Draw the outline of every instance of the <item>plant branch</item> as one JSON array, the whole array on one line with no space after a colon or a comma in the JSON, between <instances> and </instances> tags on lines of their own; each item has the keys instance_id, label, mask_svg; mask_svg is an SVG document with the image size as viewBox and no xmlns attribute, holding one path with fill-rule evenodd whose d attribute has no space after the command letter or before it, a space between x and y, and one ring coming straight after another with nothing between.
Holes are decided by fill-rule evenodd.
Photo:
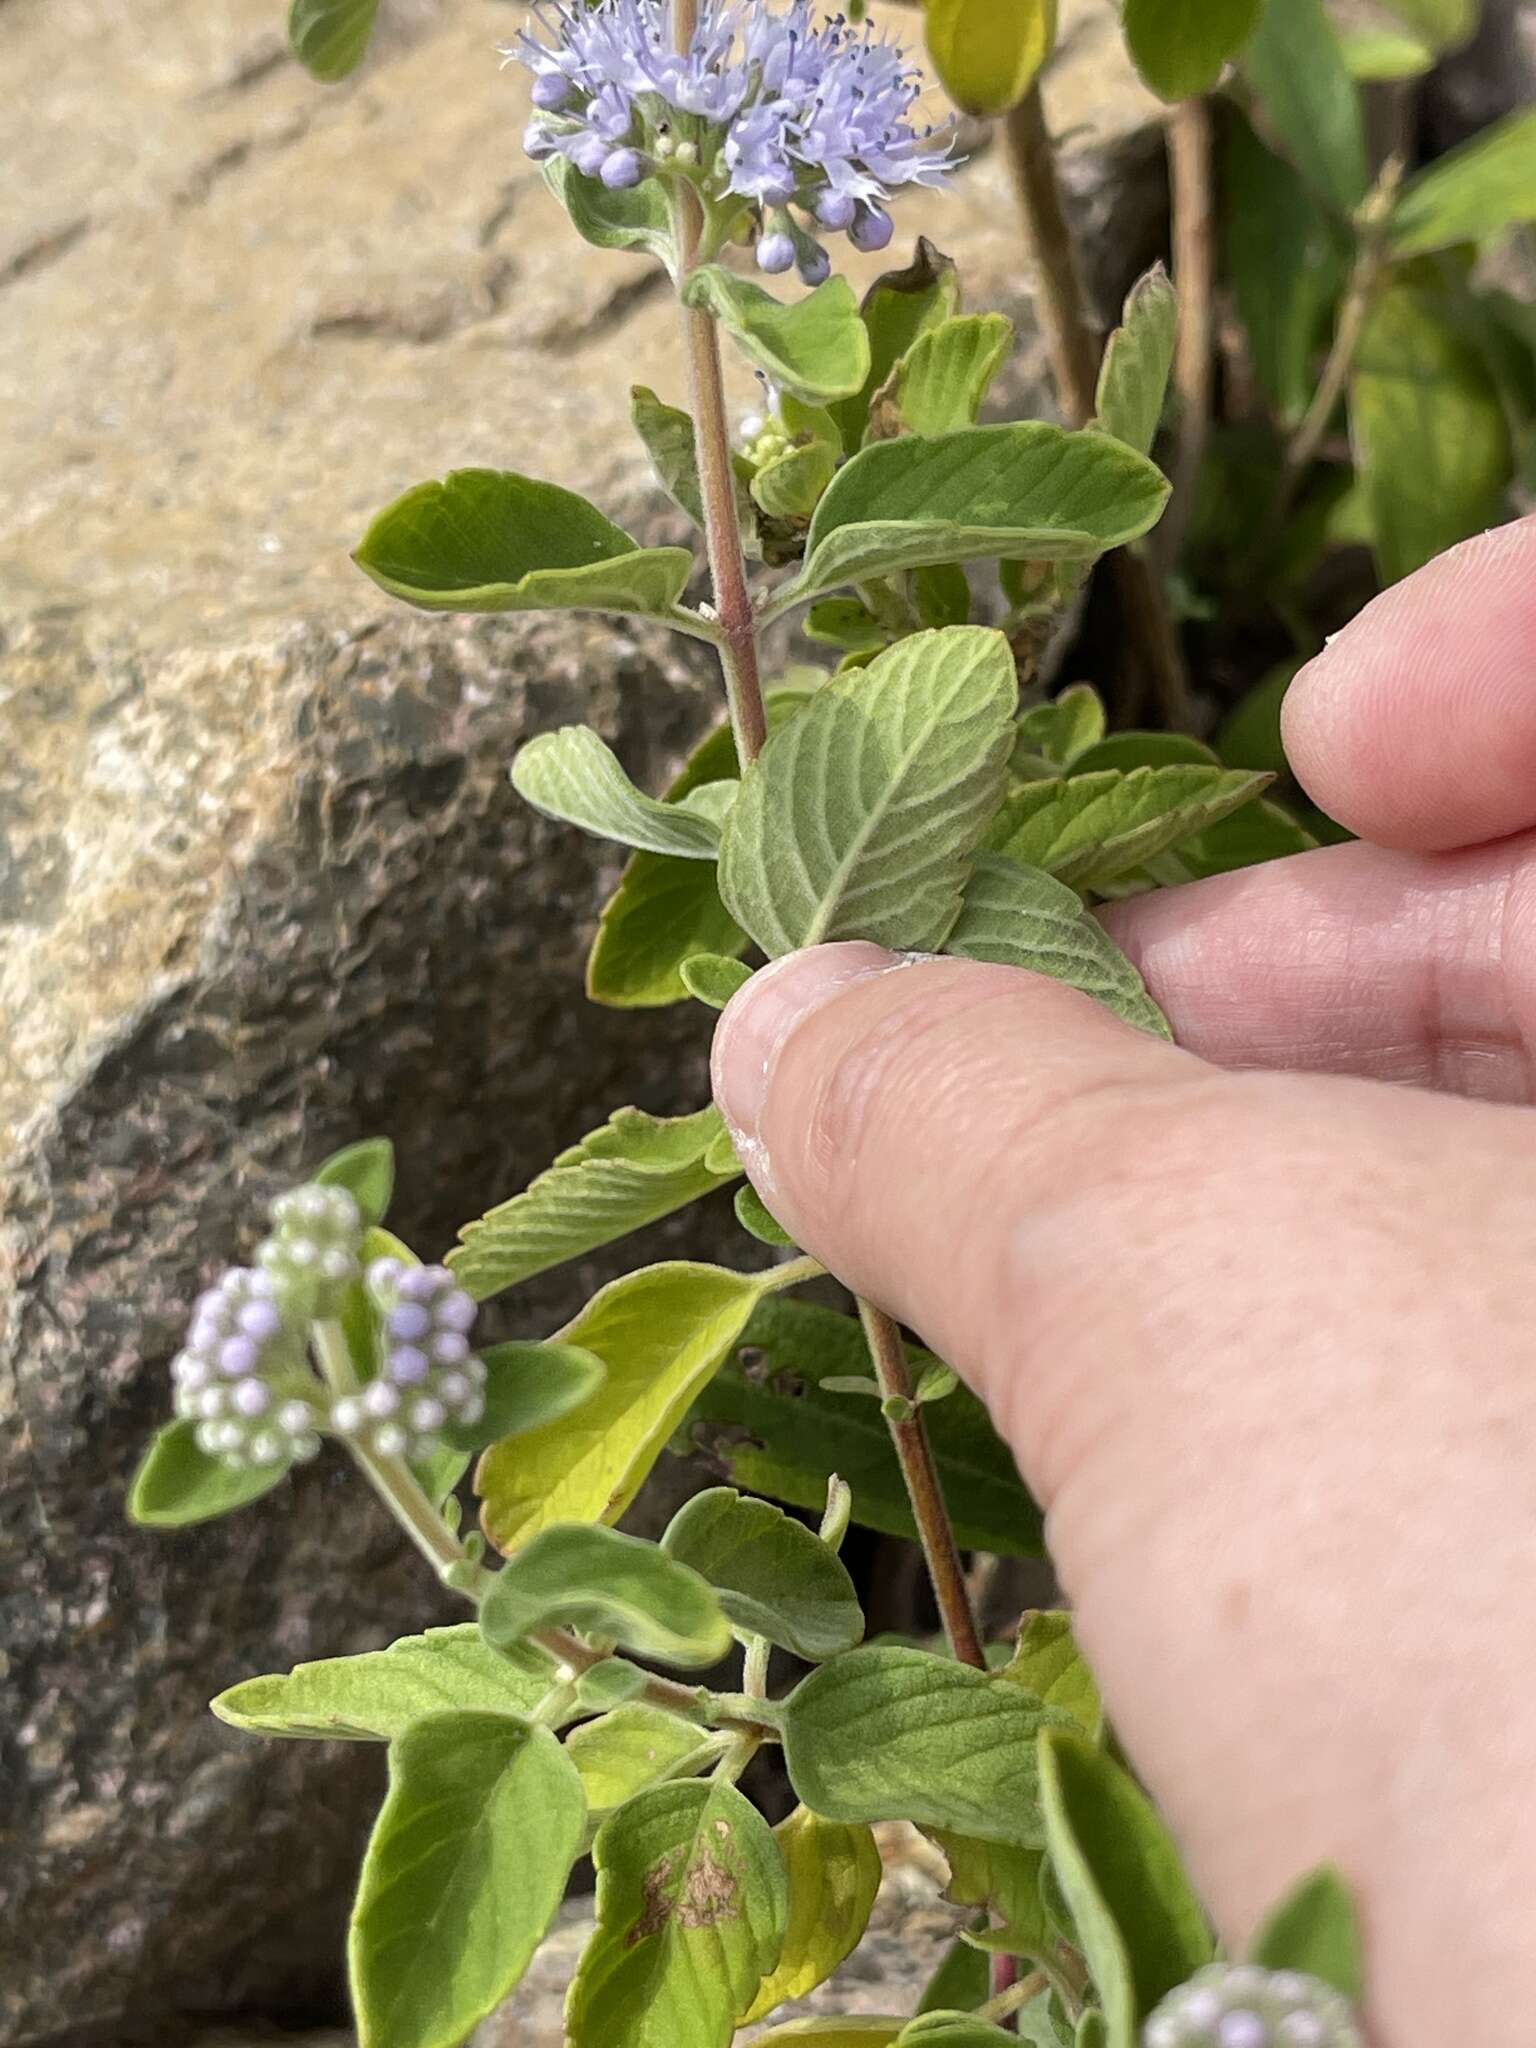
<instances>
[{"instance_id":1,"label":"plant branch","mask_svg":"<svg viewBox=\"0 0 1536 2048\"><path fill-rule=\"evenodd\" d=\"M1150 544L1155 562L1166 575L1179 559L1209 436L1214 382L1215 217L1212 172L1213 126L1210 101L1201 94L1179 104L1166 129L1172 198L1174 279L1178 297L1178 331L1173 382L1180 404L1171 474L1174 493Z\"/></svg>"},{"instance_id":2,"label":"plant branch","mask_svg":"<svg viewBox=\"0 0 1536 2048\"><path fill-rule=\"evenodd\" d=\"M1063 416L1071 427L1083 427L1094 417L1102 347L1088 313L1038 81L1006 118L1004 133L1016 187L1036 265L1038 314ZM1193 722L1190 694L1181 651L1162 585L1144 556L1123 548L1108 559L1138 667L1150 676L1160 710L1171 728L1188 728Z\"/></svg>"},{"instance_id":3,"label":"plant branch","mask_svg":"<svg viewBox=\"0 0 1536 2048\"><path fill-rule=\"evenodd\" d=\"M756 643L757 624L740 536L718 331L712 316L684 304L680 310L689 369L697 465L715 610L722 638L719 653L740 765L744 768L760 753L767 736ZM686 182L678 187L675 205L679 290L684 286L699 258L704 219L701 199ZM673 36L678 49L687 49L697 25L697 0L673 0Z\"/></svg>"},{"instance_id":4,"label":"plant branch","mask_svg":"<svg viewBox=\"0 0 1536 2048\"><path fill-rule=\"evenodd\" d=\"M977 2010L976 2017L998 2025L1020 2010L1050 1986L1046 1972L1037 1970L1013 1982Z\"/></svg>"},{"instance_id":5,"label":"plant branch","mask_svg":"<svg viewBox=\"0 0 1536 2048\"><path fill-rule=\"evenodd\" d=\"M906 1413L889 1415L889 1427L915 1519L946 1636L955 1658L978 1669L986 1669L984 1651L967 1591L959 1551L935 1465L922 1413L913 1401L913 1385L899 1328L886 1313L860 1298L859 1309L877 1381L884 1401L905 1404Z\"/></svg>"},{"instance_id":6,"label":"plant branch","mask_svg":"<svg viewBox=\"0 0 1536 2048\"><path fill-rule=\"evenodd\" d=\"M1280 474L1261 537L1261 551L1278 535L1305 475L1319 453L1352 374L1376 293L1388 260L1385 235L1405 170L1402 158L1390 158L1358 216L1355 257L1340 309L1332 344L1311 403L1285 451Z\"/></svg>"}]
</instances>

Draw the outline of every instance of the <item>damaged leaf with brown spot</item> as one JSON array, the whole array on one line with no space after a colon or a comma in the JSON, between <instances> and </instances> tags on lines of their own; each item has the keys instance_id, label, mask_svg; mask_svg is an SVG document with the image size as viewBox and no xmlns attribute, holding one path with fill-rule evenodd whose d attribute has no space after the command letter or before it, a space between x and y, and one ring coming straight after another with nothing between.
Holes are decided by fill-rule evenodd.
<instances>
[{"instance_id":1,"label":"damaged leaf with brown spot","mask_svg":"<svg viewBox=\"0 0 1536 2048\"><path fill-rule=\"evenodd\" d=\"M726 2048L782 1950L788 1914L788 1884L781 1852L766 1822L732 1785L713 1781L660 1785L630 1800L600 1829L592 1851L597 1872L597 1925L572 1987L566 2013L571 2048Z\"/></svg>"}]
</instances>

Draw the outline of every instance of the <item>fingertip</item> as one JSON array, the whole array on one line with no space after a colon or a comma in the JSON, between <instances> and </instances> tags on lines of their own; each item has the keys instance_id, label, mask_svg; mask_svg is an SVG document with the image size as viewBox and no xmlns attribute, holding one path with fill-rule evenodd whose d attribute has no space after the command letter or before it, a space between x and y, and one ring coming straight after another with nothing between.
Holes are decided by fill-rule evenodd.
<instances>
[{"instance_id":1,"label":"fingertip","mask_svg":"<svg viewBox=\"0 0 1536 2048\"><path fill-rule=\"evenodd\" d=\"M760 1145L760 1128L778 1053L792 1032L847 987L903 964L900 956L867 942L843 942L808 948L771 962L747 981L729 1001L716 1027L711 1054L712 1091L739 1149Z\"/></svg>"},{"instance_id":2,"label":"fingertip","mask_svg":"<svg viewBox=\"0 0 1536 2048\"><path fill-rule=\"evenodd\" d=\"M1281 707L1286 756L1302 785L1329 815L1377 845L1413 851L1440 851L1479 843L1536 825L1536 522L1536 516L1474 537L1379 596L1296 676Z\"/></svg>"}]
</instances>

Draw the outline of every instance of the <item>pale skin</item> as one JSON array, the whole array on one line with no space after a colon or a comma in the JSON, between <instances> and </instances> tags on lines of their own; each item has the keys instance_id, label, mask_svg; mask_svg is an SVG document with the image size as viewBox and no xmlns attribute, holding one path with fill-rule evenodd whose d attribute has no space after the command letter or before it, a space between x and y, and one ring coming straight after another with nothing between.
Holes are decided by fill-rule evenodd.
<instances>
[{"instance_id":1,"label":"pale skin","mask_svg":"<svg viewBox=\"0 0 1536 2048\"><path fill-rule=\"evenodd\" d=\"M1051 1548L1124 1743L1172 1821L1224 1935L1236 1943L1310 1866L1334 1860L1358 1887L1370 1949L1369 2027L1379 2048L1527 2048L1536 2033L1536 803L1536 519L1469 542L1379 599L1296 680L1286 703L1287 752L1307 790L1361 840L1121 906L1106 915L1175 1026L1179 1049L1132 1031L1073 990L1007 969L940 960L905 964L864 944L817 948L761 974L725 1013L715 1045L716 1088L762 1193L804 1249L932 1344L981 1393L1048 1515Z\"/></svg>"}]
</instances>

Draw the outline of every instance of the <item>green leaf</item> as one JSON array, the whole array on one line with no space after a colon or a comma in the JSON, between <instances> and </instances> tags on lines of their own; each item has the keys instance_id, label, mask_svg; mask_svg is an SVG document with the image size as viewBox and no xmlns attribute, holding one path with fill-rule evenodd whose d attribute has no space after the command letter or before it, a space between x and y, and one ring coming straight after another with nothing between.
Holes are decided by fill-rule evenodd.
<instances>
[{"instance_id":1,"label":"green leaf","mask_svg":"<svg viewBox=\"0 0 1536 2048\"><path fill-rule=\"evenodd\" d=\"M742 1331L772 1275L751 1277L703 1265L667 1264L644 1269L604 1287L561 1334L564 1340L596 1353L609 1373L599 1392L575 1414L487 1451L476 1473L486 1535L502 1551L512 1551L555 1522L614 1521L623 1513L683 1416Z\"/></svg>"},{"instance_id":2,"label":"green leaf","mask_svg":"<svg viewBox=\"0 0 1536 2048\"><path fill-rule=\"evenodd\" d=\"M1263 799L1184 842L1167 860L1177 865L1177 880L1201 879L1314 849L1319 841L1279 804Z\"/></svg>"},{"instance_id":3,"label":"green leaf","mask_svg":"<svg viewBox=\"0 0 1536 2048\"><path fill-rule=\"evenodd\" d=\"M1400 82L1420 77L1433 70L1436 60L1435 51L1419 38L1403 32L1375 26L1341 27L1340 40L1346 64L1352 77L1362 83Z\"/></svg>"},{"instance_id":4,"label":"green leaf","mask_svg":"<svg viewBox=\"0 0 1536 2048\"><path fill-rule=\"evenodd\" d=\"M679 1118L657 1118L627 1107L562 1155L524 1191L460 1230L461 1243L446 1259L461 1284L479 1300L622 1237L694 1201L723 1182L704 1165L707 1150L724 1126L712 1107Z\"/></svg>"},{"instance_id":5,"label":"green leaf","mask_svg":"<svg viewBox=\"0 0 1536 2048\"><path fill-rule=\"evenodd\" d=\"M759 1241L777 1248L785 1248L793 1245L794 1240L778 1223L750 1183L745 1183L736 1191L733 1201L738 1222L751 1235Z\"/></svg>"},{"instance_id":6,"label":"green leaf","mask_svg":"<svg viewBox=\"0 0 1536 2048\"><path fill-rule=\"evenodd\" d=\"M312 1175L315 1183L343 1187L354 1196L366 1229L379 1225L388 1209L394 1182L394 1151L389 1139L377 1138L357 1142L331 1155Z\"/></svg>"},{"instance_id":7,"label":"green leaf","mask_svg":"<svg viewBox=\"0 0 1536 2048\"><path fill-rule=\"evenodd\" d=\"M1057 27L1057 0L927 0L925 27L928 51L942 86L960 109L975 116L998 117L1019 104L1054 47Z\"/></svg>"},{"instance_id":8,"label":"green leaf","mask_svg":"<svg viewBox=\"0 0 1536 2048\"><path fill-rule=\"evenodd\" d=\"M934 1829L931 1836L950 1864L950 1881L943 1896L955 1906L987 1913L987 1924L972 1931L968 1938L977 1952L1049 1958L1056 1943L1040 1897L1043 1850L980 1840L948 1830Z\"/></svg>"},{"instance_id":9,"label":"green leaf","mask_svg":"<svg viewBox=\"0 0 1536 2048\"><path fill-rule=\"evenodd\" d=\"M865 2015L831 2015L787 2022L758 2036L752 2048L889 2048L898 2038L905 2023L902 2019Z\"/></svg>"},{"instance_id":10,"label":"green leaf","mask_svg":"<svg viewBox=\"0 0 1536 2048\"><path fill-rule=\"evenodd\" d=\"M805 296L787 305L754 283L712 263L693 272L683 290L684 303L713 316L775 385L811 401L845 398L861 390L870 371L869 339L847 280L833 277Z\"/></svg>"},{"instance_id":11,"label":"green leaf","mask_svg":"<svg viewBox=\"0 0 1536 2048\"><path fill-rule=\"evenodd\" d=\"M879 276L866 293L860 311L870 347L870 369L859 394L829 407L848 455L860 447L875 394L887 383L893 369L922 333L959 310L959 284L954 263L925 238L919 238L911 265Z\"/></svg>"},{"instance_id":12,"label":"green leaf","mask_svg":"<svg viewBox=\"0 0 1536 2048\"><path fill-rule=\"evenodd\" d=\"M1496 388L1479 353L1448 314L1443 298L1432 289L1401 281L1379 294L1369 314L1350 385L1350 431L1374 526L1377 562L1384 583L1398 582L1451 545L1503 519L1513 461L1507 422Z\"/></svg>"},{"instance_id":13,"label":"green leaf","mask_svg":"<svg viewBox=\"0 0 1536 2048\"><path fill-rule=\"evenodd\" d=\"M1208 92L1217 84L1227 63L1237 55L1256 30L1264 10L1264 0L1125 0L1124 20L1127 43L1140 76L1163 100L1176 101Z\"/></svg>"},{"instance_id":14,"label":"green leaf","mask_svg":"<svg viewBox=\"0 0 1536 2048\"><path fill-rule=\"evenodd\" d=\"M1178 297L1166 271L1160 263L1139 280L1126 299L1121 324L1111 336L1106 347L1097 388L1096 411L1098 428L1143 455L1150 454L1162 417L1173 364L1178 325Z\"/></svg>"},{"instance_id":15,"label":"green leaf","mask_svg":"<svg viewBox=\"0 0 1536 2048\"><path fill-rule=\"evenodd\" d=\"M1068 1716L1094 1741L1100 1738L1105 1720L1098 1685L1077 1647L1070 1614L1061 1611L1045 1610L1028 1612L1022 1619L1015 1654L1003 1670L1003 1675Z\"/></svg>"},{"instance_id":16,"label":"green leaf","mask_svg":"<svg viewBox=\"0 0 1536 2048\"><path fill-rule=\"evenodd\" d=\"M337 82L357 67L366 52L376 20L378 0L292 0L288 17L288 39L294 54L314 78L325 83Z\"/></svg>"},{"instance_id":17,"label":"green leaf","mask_svg":"<svg viewBox=\"0 0 1536 2048\"><path fill-rule=\"evenodd\" d=\"M1076 1923L1083 1951L1108 2022L1107 2048L1136 2048L1140 2026L1161 1999L1212 1959L1213 1943L1206 1917L1185 1876L1176 1847L1149 1801L1125 1771L1078 1733L1050 1727L1039 1738L1039 1768L1051 1859Z\"/></svg>"},{"instance_id":18,"label":"green leaf","mask_svg":"<svg viewBox=\"0 0 1536 2048\"><path fill-rule=\"evenodd\" d=\"M619 1007L653 1007L683 1000L689 992L680 975L683 962L699 952L732 957L746 948L747 937L721 903L713 864L641 852L630 859L617 890L604 909L588 965L587 992L596 1001ZM739 767L729 726L715 730L697 749L666 795L674 802L698 790L738 776ZM770 688L764 700L770 733L789 721L811 697L809 688Z\"/></svg>"},{"instance_id":19,"label":"green leaf","mask_svg":"<svg viewBox=\"0 0 1536 2048\"><path fill-rule=\"evenodd\" d=\"M770 957L827 940L858 937L905 949L932 949L954 923L968 860L1002 794L1017 688L1014 658L1003 635L979 627L913 634L864 670L831 681L792 724L775 734L746 774L722 838L719 884L726 906Z\"/></svg>"},{"instance_id":20,"label":"green leaf","mask_svg":"<svg viewBox=\"0 0 1536 2048\"><path fill-rule=\"evenodd\" d=\"M1298 1971L1319 1979L1351 2001L1359 2002L1364 1992L1364 1964L1362 1936L1353 1896L1341 1874L1331 1866L1323 1866L1302 1881L1265 1922L1249 1949L1251 1960L1271 1970Z\"/></svg>"},{"instance_id":21,"label":"green leaf","mask_svg":"<svg viewBox=\"0 0 1536 2048\"><path fill-rule=\"evenodd\" d=\"M564 156L554 156L543 165L544 180L564 208L577 232L594 247L652 255L670 270L676 262L670 197L659 180L649 177L630 189L609 189L598 179L585 176Z\"/></svg>"},{"instance_id":22,"label":"green leaf","mask_svg":"<svg viewBox=\"0 0 1536 2048\"><path fill-rule=\"evenodd\" d=\"M775 617L825 590L910 568L980 559L1086 561L1144 534L1157 522L1168 496L1168 482L1148 459L1104 435L1031 421L879 442L866 447L843 467L816 508L801 574L774 597L763 617Z\"/></svg>"},{"instance_id":23,"label":"green leaf","mask_svg":"<svg viewBox=\"0 0 1536 2048\"><path fill-rule=\"evenodd\" d=\"M367 1850L349 1936L349 1967L361 2048L454 2048L520 1979L554 1916L583 1835L584 1805L578 1773L550 1731L498 1714L456 1711L417 1722L390 1746L390 1788Z\"/></svg>"},{"instance_id":24,"label":"green leaf","mask_svg":"<svg viewBox=\"0 0 1536 2048\"><path fill-rule=\"evenodd\" d=\"M764 513L776 520L808 520L831 480L837 464L836 451L823 441L812 441L804 445L791 448L761 469L751 481L751 496Z\"/></svg>"},{"instance_id":25,"label":"green leaf","mask_svg":"<svg viewBox=\"0 0 1536 2048\"><path fill-rule=\"evenodd\" d=\"M565 1627L606 1638L635 1654L689 1668L703 1668L719 1661L731 1648L731 1633L719 1600L701 1575L648 1542L588 1523L543 1527L494 1577L479 1609L482 1634L495 1649L506 1649L547 1628Z\"/></svg>"},{"instance_id":26,"label":"green leaf","mask_svg":"<svg viewBox=\"0 0 1536 2048\"><path fill-rule=\"evenodd\" d=\"M787 1920L787 1880L779 1850L765 1821L730 1783L714 1782L666 1785L646 1791L618 1810L600 1829L593 1851L597 1872L597 1926L571 1987L565 2014L571 2048L726 2048L780 1954Z\"/></svg>"},{"instance_id":27,"label":"green leaf","mask_svg":"<svg viewBox=\"0 0 1536 2048\"><path fill-rule=\"evenodd\" d=\"M513 1341L491 1347L479 1353L487 1370L482 1417L476 1424L447 1424L439 1434L452 1448L466 1454L477 1453L489 1445L553 1423L589 1401L607 1376L602 1361L581 1347L554 1342Z\"/></svg>"},{"instance_id":28,"label":"green leaf","mask_svg":"<svg viewBox=\"0 0 1536 2048\"><path fill-rule=\"evenodd\" d=\"M262 1735L290 1738L391 1741L419 1721L453 1708L519 1715L531 1712L552 1682L553 1666L544 1675L536 1667L520 1668L486 1646L473 1622L400 1639L383 1650L297 1665L291 1672L250 1678L222 1693L212 1703L213 1714L235 1728Z\"/></svg>"},{"instance_id":29,"label":"green leaf","mask_svg":"<svg viewBox=\"0 0 1536 2048\"><path fill-rule=\"evenodd\" d=\"M1235 109L1227 123L1223 165L1224 261L1257 379L1283 424L1298 423L1310 402L1316 379L1316 362L1332 310L1343 288L1347 264L1343 236L1292 165L1266 148Z\"/></svg>"},{"instance_id":30,"label":"green leaf","mask_svg":"<svg viewBox=\"0 0 1536 2048\"><path fill-rule=\"evenodd\" d=\"M702 531L705 521L697 464L694 423L686 411L664 404L653 390L638 384L631 389L631 420L649 455L658 480L669 497ZM756 524L746 492L733 473L733 482L739 531L749 553L756 553Z\"/></svg>"},{"instance_id":31,"label":"green leaf","mask_svg":"<svg viewBox=\"0 0 1536 2048\"><path fill-rule=\"evenodd\" d=\"M964 568L955 563L917 569L912 575L912 595L923 624L931 628L966 625L970 622L972 610L970 582Z\"/></svg>"},{"instance_id":32,"label":"green leaf","mask_svg":"<svg viewBox=\"0 0 1536 2048\"><path fill-rule=\"evenodd\" d=\"M1484 130L1418 174L1404 188L1390 223L1390 243L1399 257L1426 254L1465 242L1483 242L1514 225L1536 220L1536 109L1525 108Z\"/></svg>"},{"instance_id":33,"label":"green leaf","mask_svg":"<svg viewBox=\"0 0 1536 2048\"><path fill-rule=\"evenodd\" d=\"M823 1817L852 1823L902 1819L1029 1848L1043 1842L1035 1745L1044 1709L1010 1681L913 1648L871 1647L851 1651L814 1671L784 1703L782 1727L786 1768L798 1798Z\"/></svg>"},{"instance_id":34,"label":"green leaf","mask_svg":"<svg viewBox=\"0 0 1536 2048\"><path fill-rule=\"evenodd\" d=\"M825 1820L801 1806L773 1830L788 1880L788 1913L785 1939L777 1964L764 1980L742 2024L761 2020L785 2002L804 1997L827 1981L858 1945L866 1930L882 1877L881 1858L870 1829Z\"/></svg>"},{"instance_id":35,"label":"green leaf","mask_svg":"<svg viewBox=\"0 0 1536 2048\"><path fill-rule=\"evenodd\" d=\"M739 960L713 954L693 955L681 965L680 977L688 993L714 1011L723 1011L731 999L752 977L752 970Z\"/></svg>"},{"instance_id":36,"label":"green leaf","mask_svg":"<svg viewBox=\"0 0 1536 2048\"><path fill-rule=\"evenodd\" d=\"M1191 765L1107 771L1023 785L1005 804L989 835L995 850L1025 866L1041 869L1080 889L1092 890L1143 863L1245 805L1269 784L1268 774Z\"/></svg>"},{"instance_id":37,"label":"green leaf","mask_svg":"<svg viewBox=\"0 0 1536 2048\"><path fill-rule=\"evenodd\" d=\"M1128 771L1144 767L1160 768L1183 763L1194 763L1212 766L1219 765L1216 754L1208 746L1186 735L1162 732L1125 731L1113 734L1097 741L1077 754L1069 765L1073 776L1113 769Z\"/></svg>"},{"instance_id":38,"label":"green leaf","mask_svg":"<svg viewBox=\"0 0 1536 2048\"><path fill-rule=\"evenodd\" d=\"M1165 1037L1172 1035L1132 963L1115 944L1072 889L1054 878L997 855L984 855L977 861L960 918L942 950L952 956L1019 967L1063 981L1100 1001L1129 1024Z\"/></svg>"},{"instance_id":39,"label":"green leaf","mask_svg":"<svg viewBox=\"0 0 1536 2048\"><path fill-rule=\"evenodd\" d=\"M609 1813L649 1787L701 1768L720 1753L721 1738L700 1726L646 1703L632 1702L572 1730L566 1739L565 1750L580 1774L589 1813Z\"/></svg>"},{"instance_id":40,"label":"green leaf","mask_svg":"<svg viewBox=\"0 0 1536 2048\"><path fill-rule=\"evenodd\" d=\"M209 1520L244 1507L271 1490L288 1475L288 1464L235 1467L200 1450L195 1440L196 1421L184 1418L162 1427L151 1440L131 1483L127 1502L130 1520L147 1527L182 1527Z\"/></svg>"},{"instance_id":41,"label":"green leaf","mask_svg":"<svg viewBox=\"0 0 1536 2048\"><path fill-rule=\"evenodd\" d=\"M586 1711L605 1714L643 1693L649 1681L645 1671L623 1659L611 1655L578 1676L575 1682L577 1706Z\"/></svg>"},{"instance_id":42,"label":"green leaf","mask_svg":"<svg viewBox=\"0 0 1536 2048\"><path fill-rule=\"evenodd\" d=\"M911 2021L898 2038L898 2048L1000 2048L1016 2048L1017 2036L972 2013L932 2011Z\"/></svg>"},{"instance_id":43,"label":"green leaf","mask_svg":"<svg viewBox=\"0 0 1536 2048\"><path fill-rule=\"evenodd\" d=\"M1081 754L1104 739L1106 719L1102 700L1089 684L1073 684L1055 698L1025 710L1017 721L1018 745L1040 757L1047 764L1063 768L1071 766Z\"/></svg>"},{"instance_id":44,"label":"green leaf","mask_svg":"<svg viewBox=\"0 0 1536 2048\"><path fill-rule=\"evenodd\" d=\"M1340 215L1351 216L1367 196L1369 172L1360 95L1346 65L1338 37L1320 0L1268 0L1262 21L1247 50L1243 68L1259 103L1262 123L1313 190Z\"/></svg>"},{"instance_id":45,"label":"green leaf","mask_svg":"<svg viewBox=\"0 0 1536 2048\"><path fill-rule=\"evenodd\" d=\"M1080 2014L1075 2037L1075 2048L1111 2048L1110 2034L1103 2012L1095 2007Z\"/></svg>"},{"instance_id":46,"label":"green leaf","mask_svg":"<svg viewBox=\"0 0 1536 2048\"><path fill-rule=\"evenodd\" d=\"M851 598L825 598L810 607L803 626L807 637L814 641L849 651L881 651L889 642L890 634L859 600Z\"/></svg>"},{"instance_id":47,"label":"green leaf","mask_svg":"<svg viewBox=\"0 0 1536 2048\"><path fill-rule=\"evenodd\" d=\"M1279 664L1241 698L1224 719L1216 735L1216 747L1227 766L1281 775L1288 771L1281 733L1281 706L1300 664L1293 660Z\"/></svg>"},{"instance_id":48,"label":"green leaf","mask_svg":"<svg viewBox=\"0 0 1536 2048\"><path fill-rule=\"evenodd\" d=\"M646 796L630 781L611 750L590 727L570 726L539 735L522 747L512 764L511 779L519 794L540 813L634 848L696 860L714 861L718 852L718 827L707 815L682 803L663 803ZM715 783L710 789L729 789L728 783Z\"/></svg>"},{"instance_id":49,"label":"green leaf","mask_svg":"<svg viewBox=\"0 0 1536 2048\"><path fill-rule=\"evenodd\" d=\"M957 1938L948 1949L925 1986L917 2010L919 2015L932 2011L978 2007L987 2000L990 1990L990 1968L986 1953L967 1939Z\"/></svg>"},{"instance_id":50,"label":"green leaf","mask_svg":"<svg viewBox=\"0 0 1536 2048\"><path fill-rule=\"evenodd\" d=\"M974 426L989 388L1013 349L1014 324L1001 314L955 316L924 331L896 367L886 389L875 402L894 416L893 430L931 437Z\"/></svg>"},{"instance_id":51,"label":"green leaf","mask_svg":"<svg viewBox=\"0 0 1536 2048\"><path fill-rule=\"evenodd\" d=\"M1477 30L1481 16L1483 0L1386 0L1391 11L1440 51L1458 46L1470 40Z\"/></svg>"},{"instance_id":52,"label":"green leaf","mask_svg":"<svg viewBox=\"0 0 1536 2048\"><path fill-rule=\"evenodd\" d=\"M643 548L577 493L512 472L470 467L415 487L378 514L352 558L384 590L423 610L489 613L548 608L614 611L664 617L672 614L694 568L688 548Z\"/></svg>"},{"instance_id":53,"label":"green leaf","mask_svg":"<svg viewBox=\"0 0 1536 2048\"><path fill-rule=\"evenodd\" d=\"M864 1620L855 1587L843 1562L811 1531L768 1502L722 1487L699 1493L679 1510L661 1540L662 1551L692 1568L715 1588L725 1613L738 1632L763 1637L809 1662L819 1662L855 1646L864 1634Z\"/></svg>"},{"instance_id":54,"label":"green leaf","mask_svg":"<svg viewBox=\"0 0 1536 2048\"><path fill-rule=\"evenodd\" d=\"M819 1513L833 1472L841 1475L853 1493L853 1517L863 1526L911 1539L917 1534L887 1428L875 1404L851 1400L827 1389L828 1381L868 1373L868 1350L857 1320L811 1304L774 1297L760 1304L747 1328L740 1350L703 1391L694 1410L695 1430L712 1462L733 1483ZM962 1388L925 1415L930 1441L961 1545L1011 1556L1038 1556L1041 1546L1041 1515L1019 1479L1015 1462L975 1397ZM934 1362L930 1354L908 1346L909 1366L918 1375Z\"/></svg>"}]
</instances>

